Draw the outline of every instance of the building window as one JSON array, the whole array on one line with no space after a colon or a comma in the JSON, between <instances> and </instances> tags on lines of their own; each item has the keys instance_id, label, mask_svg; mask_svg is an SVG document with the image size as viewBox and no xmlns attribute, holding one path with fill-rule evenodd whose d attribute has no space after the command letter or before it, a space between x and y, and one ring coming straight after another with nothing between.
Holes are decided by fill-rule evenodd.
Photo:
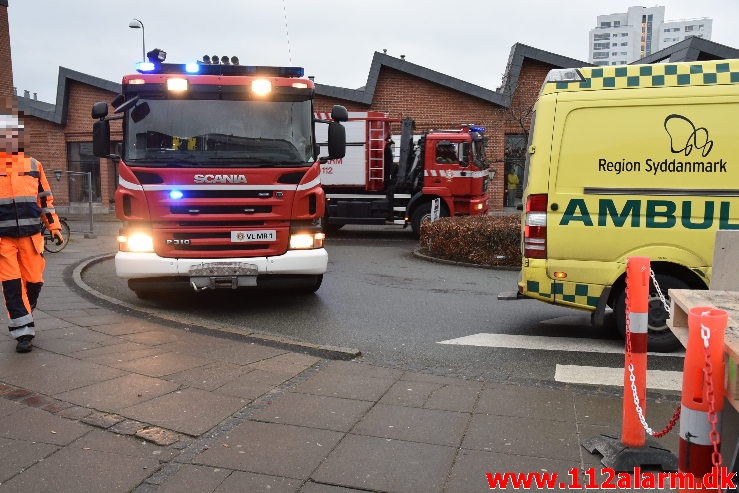
<instances>
[{"instance_id":1,"label":"building window","mask_svg":"<svg viewBox=\"0 0 739 493\"><path fill-rule=\"evenodd\" d=\"M600 27L603 28L610 28L611 26L611 22L601 22Z\"/></svg>"},{"instance_id":2,"label":"building window","mask_svg":"<svg viewBox=\"0 0 739 493\"><path fill-rule=\"evenodd\" d=\"M611 55L614 56L618 56L618 52L612 52Z\"/></svg>"},{"instance_id":3,"label":"building window","mask_svg":"<svg viewBox=\"0 0 739 493\"><path fill-rule=\"evenodd\" d=\"M598 41L609 40L611 35L609 34L611 33L603 33L599 34L594 34L594 41Z\"/></svg>"},{"instance_id":4,"label":"building window","mask_svg":"<svg viewBox=\"0 0 739 493\"><path fill-rule=\"evenodd\" d=\"M607 61L593 61L593 64L597 66L599 66L608 65L609 62Z\"/></svg>"},{"instance_id":5,"label":"building window","mask_svg":"<svg viewBox=\"0 0 739 493\"><path fill-rule=\"evenodd\" d=\"M614 21L613 23L613 27L620 27L620 21Z\"/></svg>"},{"instance_id":6,"label":"building window","mask_svg":"<svg viewBox=\"0 0 739 493\"><path fill-rule=\"evenodd\" d=\"M621 36L623 37L627 37L628 35L628 33L622 33Z\"/></svg>"},{"instance_id":7,"label":"building window","mask_svg":"<svg viewBox=\"0 0 739 493\"><path fill-rule=\"evenodd\" d=\"M594 60L601 59L605 59L609 57L609 53L607 52L594 52L593 54L593 58Z\"/></svg>"},{"instance_id":8,"label":"building window","mask_svg":"<svg viewBox=\"0 0 739 493\"><path fill-rule=\"evenodd\" d=\"M69 175L68 182L70 203L76 203L101 202L101 185L99 159L93 153L93 146L92 142L67 142L67 156ZM87 176L90 176L92 181L91 186L88 182ZM86 176L87 172L91 174Z\"/></svg>"},{"instance_id":9,"label":"building window","mask_svg":"<svg viewBox=\"0 0 739 493\"><path fill-rule=\"evenodd\" d=\"M604 43L594 43L593 48L594 50L598 50L609 49L610 47L610 43L606 43L608 42Z\"/></svg>"},{"instance_id":10,"label":"building window","mask_svg":"<svg viewBox=\"0 0 739 493\"><path fill-rule=\"evenodd\" d=\"M512 172L518 177L519 185L509 193L507 186L508 180L506 179L506 205L512 207L516 205L517 200L520 200L522 196L522 188L520 184L523 183L523 176L527 144L526 134L506 134L505 139L504 160L505 164L506 176Z\"/></svg>"},{"instance_id":11,"label":"building window","mask_svg":"<svg viewBox=\"0 0 739 493\"><path fill-rule=\"evenodd\" d=\"M628 46L628 42L623 42L622 41L621 46Z\"/></svg>"},{"instance_id":12,"label":"building window","mask_svg":"<svg viewBox=\"0 0 739 493\"><path fill-rule=\"evenodd\" d=\"M694 26L692 25L687 25L689 26L685 26L685 32L690 32L694 30Z\"/></svg>"}]
</instances>

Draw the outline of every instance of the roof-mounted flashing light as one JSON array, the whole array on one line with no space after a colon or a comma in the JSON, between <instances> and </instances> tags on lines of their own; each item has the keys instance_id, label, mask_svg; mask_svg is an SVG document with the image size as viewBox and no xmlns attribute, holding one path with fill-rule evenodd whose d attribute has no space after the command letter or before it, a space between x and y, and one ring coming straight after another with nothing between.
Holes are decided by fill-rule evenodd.
<instances>
[{"instance_id":1,"label":"roof-mounted flashing light","mask_svg":"<svg viewBox=\"0 0 739 493\"><path fill-rule=\"evenodd\" d=\"M545 83L554 82L582 82L586 81L578 69L572 68L568 68L566 69L554 69L550 70L545 79Z\"/></svg>"},{"instance_id":2,"label":"roof-mounted flashing light","mask_svg":"<svg viewBox=\"0 0 739 493\"><path fill-rule=\"evenodd\" d=\"M486 128L481 126L470 125L469 130L472 132L484 133L486 130Z\"/></svg>"},{"instance_id":3,"label":"roof-mounted flashing light","mask_svg":"<svg viewBox=\"0 0 739 493\"><path fill-rule=\"evenodd\" d=\"M161 63L152 61L146 62L137 62L136 71L140 73L161 74L183 74L187 73L205 75L244 76L282 77L303 78L305 73L303 67L248 66L239 64L238 58L232 57L227 63L223 58L205 56L201 62L183 64Z\"/></svg>"}]
</instances>

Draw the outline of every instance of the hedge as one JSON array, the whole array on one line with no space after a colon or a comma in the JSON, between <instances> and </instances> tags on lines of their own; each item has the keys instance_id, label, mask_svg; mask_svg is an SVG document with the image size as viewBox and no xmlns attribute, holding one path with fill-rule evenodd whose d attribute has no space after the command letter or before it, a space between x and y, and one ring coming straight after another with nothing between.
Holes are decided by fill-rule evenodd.
<instances>
[{"instance_id":1,"label":"hedge","mask_svg":"<svg viewBox=\"0 0 739 493\"><path fill-rule=\"evenodd\" d=\"M427 222L422 223L420 232L419 249L421 254L442 259L491 267L510 267L521 268L520 233L521 224L519 215L512 216L466 216L442 218L433 223Z\"/></svg>"}]
</instances>

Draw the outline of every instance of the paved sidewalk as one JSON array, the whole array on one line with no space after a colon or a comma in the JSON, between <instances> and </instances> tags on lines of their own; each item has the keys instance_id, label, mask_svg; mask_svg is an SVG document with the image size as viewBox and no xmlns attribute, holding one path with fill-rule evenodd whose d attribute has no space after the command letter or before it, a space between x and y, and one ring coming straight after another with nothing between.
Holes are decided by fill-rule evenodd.
<instances>
[{"instance_id":1,"label":"paved sidewalk","mask_svg":"<svg viewBox=\"0 0 739 493\"><path fill-rule=\"evenodd\" d=\"M332 492L365 491L398 492L477 492L489 490L485 472L559 472L565 482L571 469L600 468L600 456L587 453L580 442L603 433L618 436L621 423L621 400L580 389L553 389L464 380L375 366L362 362L325 359L296 347L244 340L216 332L183 330L166 321L132 311L116 310L83 296L73 284L72 268L83 260L115 251L115 223L102 223L97 238L84 238L78 232L64 251L47 255L46 284L35 314L38 332L32 354L16 354L14 341L4 334L0 342L0 492L83 492L124 491L147 492ZM649 418L659 426L669 420L676 401L662 402L649 402ZM659 443L676 453L678 449L675 431Z\"/></svg>"}]
</instances>

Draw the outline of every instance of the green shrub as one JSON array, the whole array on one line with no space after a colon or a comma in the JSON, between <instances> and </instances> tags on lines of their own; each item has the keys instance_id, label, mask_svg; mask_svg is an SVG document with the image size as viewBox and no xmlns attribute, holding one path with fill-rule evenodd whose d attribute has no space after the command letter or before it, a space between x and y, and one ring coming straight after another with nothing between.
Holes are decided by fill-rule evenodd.
<instances>
[{"instance_id":1,"label":"green shrub","mask_svg":"<svg viewBox=\"0 0 739 493\"><path fill-rule=\"evenodd\" d=\"M454 261L493 267L521 267L520 236L520 215L513 216L466 216L442 218L433 223L425 222L421 225L419 244L421 253L433 257Z\"/></svg>"}]
</instances>

